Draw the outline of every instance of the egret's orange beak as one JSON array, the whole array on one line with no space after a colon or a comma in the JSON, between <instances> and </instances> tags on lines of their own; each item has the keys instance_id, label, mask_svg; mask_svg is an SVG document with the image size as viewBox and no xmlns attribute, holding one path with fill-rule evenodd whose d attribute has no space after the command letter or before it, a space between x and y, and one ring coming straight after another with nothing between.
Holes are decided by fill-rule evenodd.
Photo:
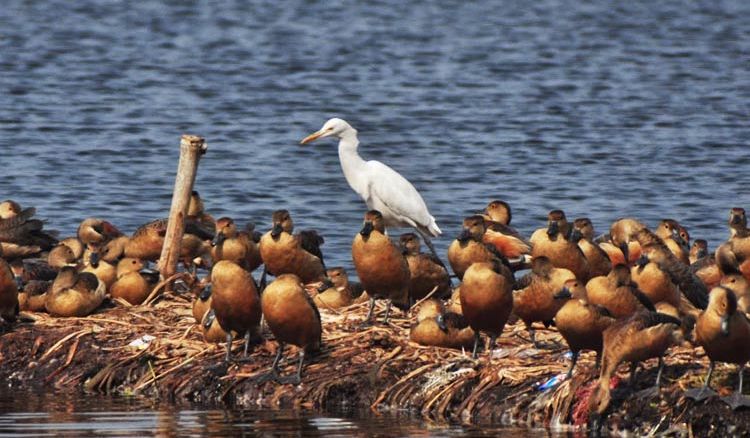
<instances>
[{"instance_id":1,"label":"egret's orange beak","mask_svg":"<svg viewBox=\"0 0 750 438\"><path fill-rule=\"evenodd\" d=\"M304 145L305 144L309 143L317 139L323 135L323 132L319 131L316 132L311 134L301 140L300 144Z\"/></svg>"}]
</instances>

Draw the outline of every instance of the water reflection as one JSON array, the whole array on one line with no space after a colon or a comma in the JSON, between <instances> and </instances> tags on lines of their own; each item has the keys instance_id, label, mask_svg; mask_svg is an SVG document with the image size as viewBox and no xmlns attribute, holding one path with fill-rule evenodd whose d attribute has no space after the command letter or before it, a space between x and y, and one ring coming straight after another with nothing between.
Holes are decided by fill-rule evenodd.
<instances>
[{"instance_id":1,"label":"water reflection","mask_svg":"<svg viewBox=\"0 0 750 438\"><path fill-rule=\"evenodd\" d=\"M279 436L333 437L356 436L434 436L451 437L496 436L520 437L550 435L545 431L493 427L473 428L443 424L431 424L403 415L374 415L364 412L330 415L301 411L275 410L240 410L183 408L163 403L152 403L144 399L100 396L102 395L25 392L17 393L3 389L0 393L0 436L7 437L54 436L96 437L149 436L162 437L185 436L193 437L250 436L274 437Z\"/></svg>"}]
</instances>

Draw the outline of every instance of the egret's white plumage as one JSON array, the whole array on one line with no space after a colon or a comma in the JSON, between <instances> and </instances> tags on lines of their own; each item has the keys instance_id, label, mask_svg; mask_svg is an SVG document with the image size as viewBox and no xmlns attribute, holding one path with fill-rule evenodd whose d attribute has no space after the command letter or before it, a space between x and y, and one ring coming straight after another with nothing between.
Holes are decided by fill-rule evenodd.
<instances>
[{"instance_id":1,"label":"egret's white plumage","mask_svg":"<svg viewBox=\"0 0 750 438\"><path fill-rule=\"evenodd\" d=\"M416 188L404 177L388 166L378 161L365 161L357 152L358 144L357 131L342 119L334 118L327 121L320 130L302 140L302 144L321 138L336 136L340 139L338 147L340 162L344 175L352 189L361 196L369 208L381 211L386 227L411 227L417 229L423 237L440 235L441 231ZM429 240L425 239L429 246Z\"/></svg>"}]
</instances>

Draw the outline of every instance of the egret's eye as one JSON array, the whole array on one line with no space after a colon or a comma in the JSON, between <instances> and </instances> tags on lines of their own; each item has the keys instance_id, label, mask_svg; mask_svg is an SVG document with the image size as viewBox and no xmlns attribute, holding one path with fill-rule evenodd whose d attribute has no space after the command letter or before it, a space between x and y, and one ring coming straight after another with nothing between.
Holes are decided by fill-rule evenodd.
<instances>
[{"instance_id":1,"label":"egret's eye","mask_svg":"<svg viewBox=\"0 0 750 438\"><path fill-rule=\"evenodd\" d=\"M333 127L329 127L328 130L328 131L332 131L334 128Z\"/></svg>"}]
</instances>

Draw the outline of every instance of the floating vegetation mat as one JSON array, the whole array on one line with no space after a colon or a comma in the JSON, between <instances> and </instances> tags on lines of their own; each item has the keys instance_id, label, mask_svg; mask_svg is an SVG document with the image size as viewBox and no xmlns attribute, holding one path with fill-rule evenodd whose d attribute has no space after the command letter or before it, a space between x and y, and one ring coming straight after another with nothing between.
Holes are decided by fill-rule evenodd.
<instances>
[{"instance_id":1,"label":"floating vegetation mat","mask_svg":"<svg viewBox=\"0 0 750 438\"><path fill-rule=\"evenodd\" d=\"M239 408L272 407L315 409L370 409L381 414L418 415L430 421L479 424L499 424L583 431L587 418L587 397L596 379L593 353L582 353L573 379L563 379L569 361L565 343L554 329L537 329L537 338L549 348L534 349L521 322L508 325L493 352L482 351L478 360L472 360L469 352L421 346L407 340L413 317L396 311L388 325L360 326L367 312L366 303L337 312L322 308L324 348L315 356L308 355L301 385L283 384L266 378L278 346L267 329L262 330L265 342L255 345L246 361L224 364L225 345L204 343L199 326L193 322L190 296L165 293L150 305L129 307L116 302L86 318L54 318L44 314L22 314L24 320L0 336L0 379L8 387L22 389L52 388L157 398L162 400L211 404L222 403ZM622 364L605 424L611 430L684 436L736 436L750 434L750 411L733 411L716 397L700 404L684 398L684 390L701 385L708 364L702 350L688 345L670 348L660 395L642 400L632 394L653 384L656 373L656 359L644 363L634 388L627 386L627 366ZM725 395L737 386L736 367L718 364L712 385ZM281 375L293 375L297 365L296 347L289 347L281 366ZM233 358L242 358L242 341L233 345ZM378 307L379 322L385 307Z\"/></svg>"}]
</instances>

